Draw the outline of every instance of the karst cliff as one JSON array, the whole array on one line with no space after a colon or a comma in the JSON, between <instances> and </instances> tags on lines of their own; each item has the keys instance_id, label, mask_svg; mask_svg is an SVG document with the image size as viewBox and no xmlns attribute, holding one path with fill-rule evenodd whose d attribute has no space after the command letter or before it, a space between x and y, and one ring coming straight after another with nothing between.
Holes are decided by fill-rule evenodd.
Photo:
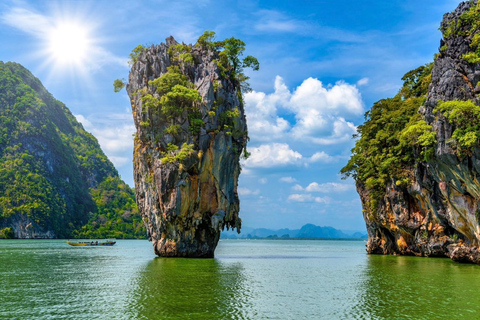
<instances>
[{"instance_id":1,"label":"karst cliff","mask_svg":"<svg viewBox=\"0 0 480 320\"><path fill-rule=\"evenodd\" d=\"M213 257L221 232L225 227L240 230L239 205L237 190L237 181L241 170L239 160L246 147L248 137L241 90L247 78L242 72L244 67L258 68L258 63L254 57L239 58L244 49L244 43L237 39L231 38L221 42L213 42L213 32L206 32L195 45L180 44L172 37L167 38L166 43L149 47L138 46L131 54L131 69L126 87L131 101L134 120L137 129L134 141L134 174L136 197L139 210L146 222L148 234L157 255L169 257Z\"/></svg>"},{"instance_id":2,"label":"karst cliff","mask_svg":"<svg viewBox=\"0 0 480 320\"><path fill-rule=\"evenodd\" d=\"M367 248L368 253L451 257L454 261L480 263L480 147L480 6L476 1L462 2L453 12L445 14L440 26L443 36L434 62L411 71L404 76L404 85L396 97L378 101L366 115L366 121L359 129L360 137L355 146L351 160L342 171L346 176L353 175L361 200L369 237Z\"/></svg>"},{"instance_id":3,"label":"karst cliff","mask_svg":"<svg viewBox=\"0 0 480 320\"><path fill-rule=\"evenodd\" d=\"M51 95L37 78L20 64L0 61L0 238L67 238L71 237L94 238L113 237L120 238L146 236L142 221L137 211L133 192L130 187L121 180L116 169L101 149L95 137L86 131L66 106Z\"/></svg>"}]
</instances>

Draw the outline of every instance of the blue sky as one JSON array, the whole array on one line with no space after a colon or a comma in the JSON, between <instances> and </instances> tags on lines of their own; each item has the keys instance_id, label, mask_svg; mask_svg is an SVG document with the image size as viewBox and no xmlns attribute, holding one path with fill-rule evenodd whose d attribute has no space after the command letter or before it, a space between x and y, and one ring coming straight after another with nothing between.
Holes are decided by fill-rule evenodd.
<instances>
[{"instance_id":1,"label":"blue sky","mask_svg":"<svg viewBox=\"0 0 480 320\"><path fill-rule=\"evenodd\" d=\"M207 0L185 1L124 0L68 1L20 1L4 0L0 5L0 60L19 62L35 74L57 99L64 102L85 128L96 136L105 152L113 162L124 180L133 186L132 153L134 127L126 92L114 93L112 83L115 78L128 78L127 56L136 45L161 43L172 34L179 42L194 43L204 30L215 30L218 40L233 36L243 40L247 45L246 54L257 57L261 66L260 71L248 73L253 91L245 95L247 120L251 140L248 147L252 155L243 165L239 188L243 225L251 227L298 228L307 223L349 230L364 230L361 205L352 180L342 180L339 171L347 162L353 143L351 136L363 121L363 115L375 101L395 95L401 84L401 77L408 71L431 61L438 48L441 35L438 27L444 13L453 10L460 2L451 0L331 1L225 1Z\"/></svg>"}]
</instances>

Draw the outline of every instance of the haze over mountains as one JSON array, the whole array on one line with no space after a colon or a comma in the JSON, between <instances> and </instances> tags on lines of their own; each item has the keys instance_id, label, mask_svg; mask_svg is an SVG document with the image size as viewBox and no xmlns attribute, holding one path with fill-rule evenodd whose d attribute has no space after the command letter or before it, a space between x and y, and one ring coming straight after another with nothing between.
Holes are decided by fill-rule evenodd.
<instances>
[{"instance_id":1,"label":"haze over mountains","mask_svg":"<svg viewBox=\"0 0 480 320\"><path fill-rule=\"evenodd\" d=\"M256 228L242 227L242 231L240 235L233 231L224 231L222 234L222 238L234 239L249 238L313 238L336 239L367 239L367 234L363 232L339 230L332 227L323 227L312 224L307 224L298 229L289 229L287 228L274 230L265 228Z\"/></svg>"}]
</instances>

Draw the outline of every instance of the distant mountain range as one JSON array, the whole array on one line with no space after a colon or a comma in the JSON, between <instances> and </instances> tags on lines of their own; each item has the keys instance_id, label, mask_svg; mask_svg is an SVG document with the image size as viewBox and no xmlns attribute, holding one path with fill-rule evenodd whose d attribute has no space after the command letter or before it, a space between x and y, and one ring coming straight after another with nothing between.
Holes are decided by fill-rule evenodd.
<instances>
[{"instance_id":1,"label":"distant mountain range","mask_svg":"<svg viewBox=\"0 0 480 320\"><path fill-rule=\"evenodd\" d=\"M365 239L368 237L366 233L358 232L341 231L332 227L323 227L312 224L307 224L298 229L280 229L276 230L263 228L258 228L256 229L247 227L243 227L241 233L239 234L235 231L223 231L220 238L227 239L238 239L261 238L308 238L353 239Z\"/></svg>"}]
</instances>

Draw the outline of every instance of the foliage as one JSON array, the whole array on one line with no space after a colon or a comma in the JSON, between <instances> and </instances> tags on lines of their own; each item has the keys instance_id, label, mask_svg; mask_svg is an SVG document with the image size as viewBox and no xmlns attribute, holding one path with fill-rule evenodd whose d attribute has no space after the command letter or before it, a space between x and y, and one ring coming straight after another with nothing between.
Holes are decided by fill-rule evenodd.
<instances>
[{"instance_id":1,"label":"foliage","mask_svg":"<svg viewBox=\"0 0 480 320\"><path fill-rule=\"evenodd\" d=\"M440 102L437 106L434 112L441 112L446 118L455 128L452 134L452 138L456 142L457 152L458 156L462 156L471 154L472 148L479 145L480 131L480 107L476 105L471 101L460 101L456 100L454 101Z\"/></svg>"},{"instance_id":2,"label":"foliage","mask_svg":"<svg viewBox=\"0 0 480 320\"><path fill-rule=\"evenodd\" d=\"M123 77L121 80L119 79L114 80L113 87L114 85L114 92L118 92L122 90L126 85L125 80Z\"/></svg>"},{"instance_id":3,"label":"foliage","mask_svg":"<svg viewBox=\"0 0 480 320\"><path fill-rule=\"evenodd\" d=\"M109 176L96 188L90 190L98 209L92 216L86 225L73 233L76 238L119 238L123 239L128 238L145 238L146 232L145 227L138 211L135 201L133 190L118 177L113 177Z\"/></svg>"},{"instance_id":4,"label":"foliage","mask_svg":"<svg viewBox=\"0 0 480 320\"><path fill-rule=\"evenodd\" d=\"M430 64L408 72L403 78L404 85L395 97L378 101L372 107L365 115L365 124L358 126L358 139L355 146L352 150L352 155L346 166L340 170L345 178L351 176L359 183L363 184L370 193L370 213L375 212L384 194L387 183L393 179L400 181L399 186L404 186L408 183L411 170L418 155L422 153L424 157L431 155L429 151L435 140L435 134L430 126L423 121L418 114L418 108L423 104L431 77L430 73L431 69Z\"/></svg>"},{"instance_id":5,"label":"foliage","mask_svg":"<svg viewBox=\"0 0 480 320\"><path fill-rule=\"evenodd\" d=\"M469 63L474 64L480 63L480 57L478 53L476 52L470 52L468 53L463 55L462 58Z\"/></svg>"},{"instance_id":6,"label":"foliage","mask_svg":"<svg viewBox=\"0 0 480 320\"><path fill-rule=\"evenodd\" d=\"M178 124L174 124L176 125L172 125L165 129L164 132L168 134L177 134L180 128L180 125ZM203 122L202 123L203 125Z\"/></svg>"},{"instance_id":7,"label":"foliage","mask_svg":"<svg viewBox=\"0 0 480 320\"><path fill-rule=\"evenodd\" d=\"M166 152L163 158L161 158L162 163L172 163L181 162L185 160L194 150L193 149L193 144L191 144L183 143L180 149L180 151L177 145L170 143L167 146Z\"/></svg>"},{"instance_id":8,"label":"foliage","mask_svg":"<svg viewBox=\"0 0 480 320\"><path fill-rule=\"evenodd\" d=\"M190 131L198 133L200 126L201 128L204 124L198 109L198 105L202 100L200 95L193 85L184 74L182 74L178 66L170 66L165 74L154 80L149 81L149 84L155 88L155 92L160 95L159 99L150 94L142 94L142 101L145 108L160 112L169 120L179 117L185 110L189 114L190 126ZM180 126L176 127L170 127L171 132L177 132Z\"/></svg>"},{"instance_id":9,"label":"foliage","mask_svg":"<svg viewBox=\"0 0 480 320\"><path fill-rule=\"evenodd\" d=\"M457 21L451 21L449 25L445 28L441 30L443 33L444 38L449 38L453 36L462 36L470 38L470 47L472 51L463 55L462 58L469 63L475 64L480 63L480 2L474 3L472 2L469 10L461 15Z\"/></svg>"},{"instance_id":10,"label":"foliage","mask_svg":"<svg viewBox=\"0 0 480 320\"><path fill-rule=\"evenodd\" d=\"M422 156L423 156L423 160L427 161L433 157L434 151L433 147L436 142L436 135L432 128L432 126L427 124L425 120L424 121L418 113L411 118L409 122L404 129L400 132L399 136L399 140L401 144L413 147L418 147Z\"/></svg>"},{"instance_id":11,"label":"foliage","mask_svg":"<svg viewBox=\"0 0 480 320\"><path fill-rule=\"evenodd\" d=\"M196 46L198 46L212 50L216 50L217 49L216 44L218 44L214 41L215 39L215 32L213 31L204 31L204 33L197 39Z\"/></svg>"},{"instance_id":12,"label":"foliage","mask_svg":"<svg viewBox=\"0 0 480 320\"><path fill-rule=\"evenodd\" d=\"M100 183L110 177L118 177L117 171L102 151L96 139L88 133L63 104L52 97L38 80L27 70L16 63L0 63L0 225L8 225L13 217L20 216L48 230L53 230L58 237L71 237L74 230L81 228L98 209L90 191L97 188Z\"/></svg>"},{"instance_id":13,"label":"foliage","mask_svg":"<svg viewBox=\"0 0 480 320\"><path fill-rule=\"evenodd\" d=\"M428 90L428 87L431 81L431 76L433 65L433 63L430 63L410 71L405 74L402 78L404 83L400 91L401 98L419 97L424 96Z\"/></svg>"},{"instance_id":14,"label":"foliage","mask_svg":"<svg viewBox=\"0 0 480 320\"><path fill-rule=\"evenodd\" d=\"M249 90L248 81L249 77L244 74L244 68L250 68L255 71L258 71L260 66L258 60L254 57L249 55L242 59L240 58L243 54L245 50L245 43L241 40L233 37L220 41L214 41L215 37L215 32L211 31L205 31L203 35L198 38L196 46L198 45L211 50L217 50L224 49L219 52L219 58L216 62L223 76L226 77L228 73L231 80L239 82L242 86L242 89Z\"/></svg>"},{"instance_id":15,"label":"foliage","mask_svg":"<svg viewBox=\"0 0 480 320\"><path fill-rule=\"evenodd\" d=\"M195 109L195 103L201 102L201 97L196 89L190 88L180 85L175 85L170 91L166 93L160 98L160 102L162 113L169 119L176 117L181 115L184 110L191 109Z\"/></svg>"},{"instance_id":16,"label":"foliage","mask_svg":"<svg viewBox=\"0 0 480 320\"><path fill-rule=\"evenodd\" d=\"M178 62L183 64L186 65L194 65L194 60L191 51L192 47L184 44L176 44L178 45L174 45L170 46L168 50L168 54L172 57L174 62Z\"/></svg>"},{"instance_id":17,"label":"foliage","mask_svg":"<svg viewBox=\"0 0 480 320\"><path fill-rule=\"evenodd\" d=\"M7 228L0 229L0 239L13 239L14 237L14 232L12 228L10 227L5 227Z\"/></svg>"},{"instance_id":18,"label":"foliage","mask_svg":"<svg viewBox=\"0 0 480 320\"><path fill-rule=\"evenodd\" d=\"M204 121L200 118L201 116L201 114L197 113L193 113L189 115L189 128L190 132L194 135L197 135L200 131L204 124Z\"/></svg>"},{"instance_id":19,"label":"foliage","mask_svg":"<svg viewBox=\"0 0 480 320\"><path fill-rule=\"evenodd\" d=\"M135 47L129 55L130 58L129 63L131 65L136 63L140 54L144 52L145 48L143 45L139 44L139 45Z\"/></svg>"}]
</instances>

